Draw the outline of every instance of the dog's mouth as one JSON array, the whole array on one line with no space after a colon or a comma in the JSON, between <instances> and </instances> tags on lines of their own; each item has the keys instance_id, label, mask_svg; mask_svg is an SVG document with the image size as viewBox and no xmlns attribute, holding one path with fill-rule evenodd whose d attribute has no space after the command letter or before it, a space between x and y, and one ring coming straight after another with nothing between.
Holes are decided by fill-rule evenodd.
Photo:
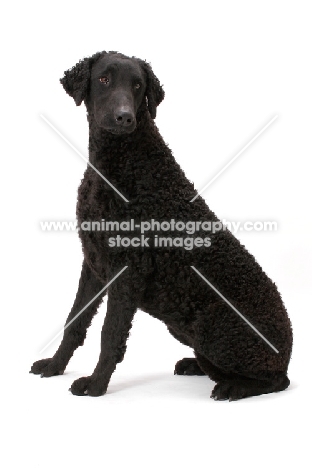
<instances>
[{"instance_id":1,"label":"dog's mouth","mask_svg":"<svg viewBox=\"0 0 312 468\"><path fill-rule=\"evenodd\" d=\"M117 135L126 135L132 133L135 129L135 127L130 129L130 128L119 127L117 128L112 127L110 128L106 128L106 130L112 134Z\"/></svg>"}]
</instances>

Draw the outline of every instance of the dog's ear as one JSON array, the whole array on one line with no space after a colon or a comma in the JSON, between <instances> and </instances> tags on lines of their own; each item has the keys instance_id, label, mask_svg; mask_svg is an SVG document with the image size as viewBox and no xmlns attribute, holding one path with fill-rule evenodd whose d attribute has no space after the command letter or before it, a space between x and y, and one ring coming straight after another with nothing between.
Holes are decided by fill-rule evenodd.
<instances>
[{"instance_id":1,"label":"dog's ear","mask_svg":"<svg viewBox=\"0 0 312 468\"><path fill-rule=\"evenodd\" d=\"M60 81L64 88L67 94L73 98L77 106L80 106L82 102L85 98L88 90L90 81L91 69L96 60L100 57L101 53L97 53L91 57L85 58L79 61L75 66L68 70L64 72L64 77L60 79Z\"/></svg>"},{"instance_id":2,"label":"dog's ear","mask_svg":"<svg viewBox=\"0 0 312 468\"><path fill-rule=\"evenodd\" d=\"M156 110L157 106L161 103L164 98L165 94L163 89L160 84L159 80L154 73L151 67L146 61L140 60L140 63L146 75L146 93L148 108L150 115L154 120L156 116Z\"/></svg>"}]
</instances>

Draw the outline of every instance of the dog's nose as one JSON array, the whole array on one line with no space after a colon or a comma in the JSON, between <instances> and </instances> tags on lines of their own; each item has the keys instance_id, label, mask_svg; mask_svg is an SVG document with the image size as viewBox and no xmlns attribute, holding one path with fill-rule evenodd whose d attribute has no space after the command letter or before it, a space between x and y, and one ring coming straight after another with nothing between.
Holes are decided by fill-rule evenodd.
<instances>
[{"instance_id":1,"label":"dog's nose","mask_svg":"<svg viewBox=\"0 0 312 468\"><path fill-rule=\"evenodd\" d=\"M129 110L125 110L121 109L116 113L115 117L117 125L118 125L126 127L132 125L134 120L134 116Z\"/></svg>"}]
</instances>

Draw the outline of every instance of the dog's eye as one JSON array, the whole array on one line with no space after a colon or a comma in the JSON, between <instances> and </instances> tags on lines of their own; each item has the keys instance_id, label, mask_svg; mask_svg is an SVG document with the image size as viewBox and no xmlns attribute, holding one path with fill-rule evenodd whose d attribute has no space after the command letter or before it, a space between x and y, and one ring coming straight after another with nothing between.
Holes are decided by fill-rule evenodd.
<instances>
[{"instance_id":1,"label":"dog's eye","mask_svg":"<svg viewBox=\"0 0 312 468\"><path fill-rule=\"evenodd\" d=\"M104 77L99 78L99 81L104 84L108 84L109 82L109 80L107 76L102 76Z\"/></svg>"},{"instance_id":2,"label":"dog's eye","mask_svg":"<svg viewBox=\"0 0 312 468\"><path fill-rule=\"evenodd\" d=\"M136 83L134 87L135 89L139 89L141 86L141 84L140 83Z\"/></svg>"}]
</instances>

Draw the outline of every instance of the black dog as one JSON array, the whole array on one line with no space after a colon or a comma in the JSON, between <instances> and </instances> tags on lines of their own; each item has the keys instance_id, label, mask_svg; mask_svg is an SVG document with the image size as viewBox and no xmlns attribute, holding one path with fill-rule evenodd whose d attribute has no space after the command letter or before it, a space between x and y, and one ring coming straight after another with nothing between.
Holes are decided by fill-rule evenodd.
<instances>
[{"instance_id":1,"label":"black dog","mask_svg":"<svg viewBox=\"0 0 312 468\"><path fill-rule=\"evenodd\" d=\"M277 289L254 259L227 229L208 234L202 229L196 232L197 240L190 238L186 231L166 231L165 248L155 244L156 232L150 233L141 246L133 246L138 240L138 233L136 229L126 233L133 245L117 244L115 232L101 231L97 232L80 229L84 258L77 296L66 323L70 322L89 302L94 301L65 329L61 345L53 357L35 362L30 371L45 377L62 374L77 347L83 345L87 330L107 290L94 298L123 268L128 267L108 286L108 307L102 331L100 357L93 374L75 381L71 388L72 394L98 396L104 394L117 364L123 360L127 340L135 312L138 308L163 321L175 338L194 349L195 357L181 360L176 364L175 373L190 375L207 375L217 383L212 393L212 398L233 400L259 394L281 391L288 387L287 371L292 347L292 334L290 322ZM219 221L200 196L190 203L196 193L154 125L157 107L164 97L164 92L150 66L142 60L113 52L102 52L81 61L64 75L60 82L78 106L84 101L87 109L90 133L89 142L89 160L112 185L107 184L100 175L88 166L78 193L77 215L79 224L88 221L142 222L154 219L160 222ZM190 267L193 266L219 290L274 347L270 346ZM173 245L169 243L178 237L179 241Z\"/></svg>"}]
</instances>

